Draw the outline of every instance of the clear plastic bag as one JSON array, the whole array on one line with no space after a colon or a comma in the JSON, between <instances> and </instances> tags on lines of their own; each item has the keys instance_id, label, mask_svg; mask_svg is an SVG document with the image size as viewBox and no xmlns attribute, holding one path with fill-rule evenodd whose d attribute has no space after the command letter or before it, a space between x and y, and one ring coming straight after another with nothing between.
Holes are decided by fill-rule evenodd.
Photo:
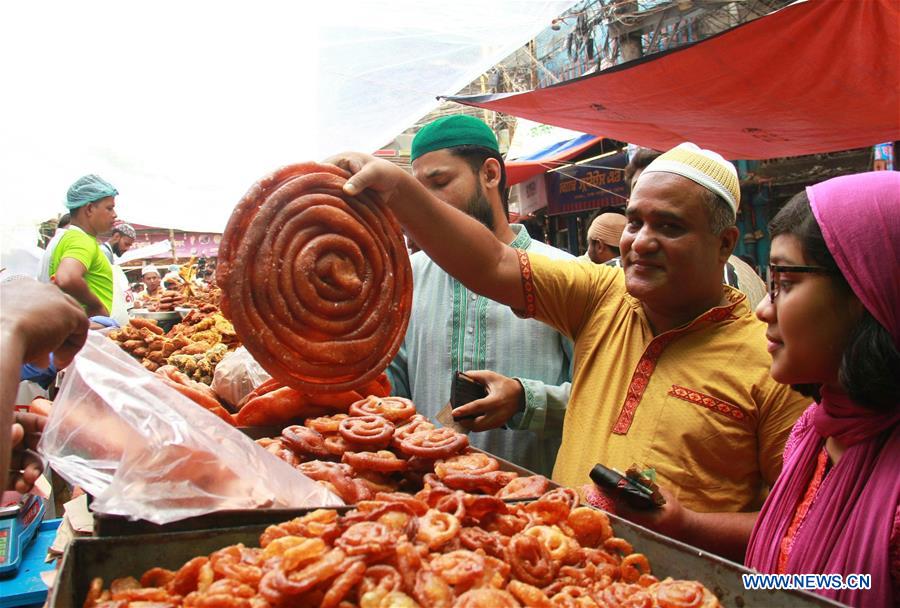
<instances>
[{"instance_id":1,"label":"clear plastic bag","mask_svg":"<svg viewBox=\"0 0 900 608\"><path fill-rule=\"evenodd\" d=\"M81 486L94 497L93 510L162 524L223 509L278 507L335 506L343 504L340 499L281 460L274 458L247 436L161 382L108 339L91 331L86 344L69 368L38 447L54 469L69 482Z\"/></svg>"},{"instance_id":2,"label":"clear plastic bag","mask_svg":"<svg viewBox=\"0 0 900 608\"><path fill-rule=\"evenodd\" d=\"M212 388L219 398L234 406L238 404L246 395L271 377L244 347L240 347L233 352L226 355L217 365L213 377Z\"/></svg>"}]
</instances>

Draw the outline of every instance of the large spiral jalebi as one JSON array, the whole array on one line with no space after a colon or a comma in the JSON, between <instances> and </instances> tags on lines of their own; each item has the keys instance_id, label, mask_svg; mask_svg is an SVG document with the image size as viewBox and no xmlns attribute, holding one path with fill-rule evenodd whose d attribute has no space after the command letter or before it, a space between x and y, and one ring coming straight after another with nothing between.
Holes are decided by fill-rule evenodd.
<instances>
[{"instance_id":1,"label":"large spiral jalebi","mask_svg":"<svg viewBox=\"0 0 900 608\"><path fill-rule=\"evenodd\" d=\"M411 269L400 226L388 208L380 201L366 193L352 198L341 191L349 174L334 166L308 163L283 167L256 183L235 207L220 244L217 280L223 291L222 310L234 325L237 334L252 355L274 378L300 391L336 392L353 389L377 377L388 365L403 341L409 319L412 295Z\"/></svg>"}]
</instances>

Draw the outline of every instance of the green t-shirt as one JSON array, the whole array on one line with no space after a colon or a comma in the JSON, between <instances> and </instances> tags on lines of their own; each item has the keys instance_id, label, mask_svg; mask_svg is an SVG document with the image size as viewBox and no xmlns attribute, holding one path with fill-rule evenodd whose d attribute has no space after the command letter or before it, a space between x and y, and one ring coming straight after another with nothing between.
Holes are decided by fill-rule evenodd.
<instances>
[{"instance_id":1,"label":"green t-shirt","mask_svg":"<svg viewBox=\"0 0 900 608\"><path fill-rule=\"evenodd\" d=\"M55 274L63 258L72 258L82 263L87 270L84 277L90 291L97 296L107 309L111 313L113 302L113 278L111 265L102 252L96 238L75 227L70 227L60 240L52 255L49 268L49 273L51 277Z\"/></svg>"}]
</instances>

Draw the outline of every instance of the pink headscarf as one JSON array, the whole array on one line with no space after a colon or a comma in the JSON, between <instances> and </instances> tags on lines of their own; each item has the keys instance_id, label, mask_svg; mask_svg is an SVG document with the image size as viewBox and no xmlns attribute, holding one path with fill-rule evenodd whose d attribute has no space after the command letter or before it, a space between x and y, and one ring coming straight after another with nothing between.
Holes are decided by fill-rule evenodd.
<instances>
[{"instance_id":1,"label":"pink headscarf","mask_svg":"<svg viewBox=\"0 0 900 608\"><path fill-rule=\"evenodd\" d=\"M856 295L879 323L889 331L896 347L900 348L900 173L891 171L877 171L834 178L806 189L813 212L825 239L827 247Z\"/></svg>"},{"instance_id":2,"label":"pink headscarf","mask_svg":"<svg viewBox=\"0 0 900 608\"><path fill-rule=\"evenodd\" d=\"M893 597L889 545L900 496L900 424L900 400L891 411L877 412L854 403L847 395L823 391L822 403L812 405L796 425L785 451L784 468L758 518L747 552L746 565L763 572L775 572L782 539L811 480L818 456L827 437L837 437L848 449L824 479L805 518L795 535L787 564L787 573L866 573L872 575L872 590L821 590L820 594L851 605L891 606L900 598ZM900 347L900 174L893 172L874 172L841 177L807 188L812 210L832 255L857 297Z\"/></svg>"}]
</instances>

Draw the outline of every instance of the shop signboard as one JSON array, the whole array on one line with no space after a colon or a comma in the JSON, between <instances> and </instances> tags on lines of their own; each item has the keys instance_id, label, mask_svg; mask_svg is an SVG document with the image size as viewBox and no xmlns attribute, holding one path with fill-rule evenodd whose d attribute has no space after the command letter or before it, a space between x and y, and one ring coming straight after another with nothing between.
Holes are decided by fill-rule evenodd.
<instances>
[{"instance_id":1,"label":"shop signboard","mask_svg":"<svg viewBox=\"0 0 900 608\"><path fill-rule=\"evenodd\" d=\"M184 232L175 230L173 234L176 256L180 259L194 257L201 257L212 258L217 256L222 235L217 233ZM145 232L139 229L133 248L136 249L146 247L162 241L169 241L169 232L164 230L153 230ZM162 252L154 251L152 255L144 256L150 258L172 258L171 243L168 248Z\"/></svg>"},{"instance_id":2,"label":"shop signboard","mask_svg":"<svg viewBox=\"0 0 900 608\"><path fill-rule=\"evenodd\" d=\"M518 212L521 215L528 215L548 206L548 201L546 189L546 174L540 174L512 187L518 190L519 207Z\"/></svg>"},{"instance_id":3,"label":"shop signboard","mask_svg":"<svg viewBox=\"0 0 900 608\"><path fill-rule=\"evenodd\" d=\"M547 174L549 198L548 203L548 215L558 215L611 207L623 207L627 200L628 193L624 177L624 168L627 163L626 153L622 152L611 156L591 160L580 165L574 165Z\"/></svg>"},{"instance_id":4,"label":"shop signboard","mask_svg":"<svg viewBox=\"0 0 900 608\"><path fill-rule=\"evenodd\" d=\"M873 170L877 171L881 170L890 171L894 170L894 149L892 141L874 146L874 151Z\"/></svg>"}]
</instances>

